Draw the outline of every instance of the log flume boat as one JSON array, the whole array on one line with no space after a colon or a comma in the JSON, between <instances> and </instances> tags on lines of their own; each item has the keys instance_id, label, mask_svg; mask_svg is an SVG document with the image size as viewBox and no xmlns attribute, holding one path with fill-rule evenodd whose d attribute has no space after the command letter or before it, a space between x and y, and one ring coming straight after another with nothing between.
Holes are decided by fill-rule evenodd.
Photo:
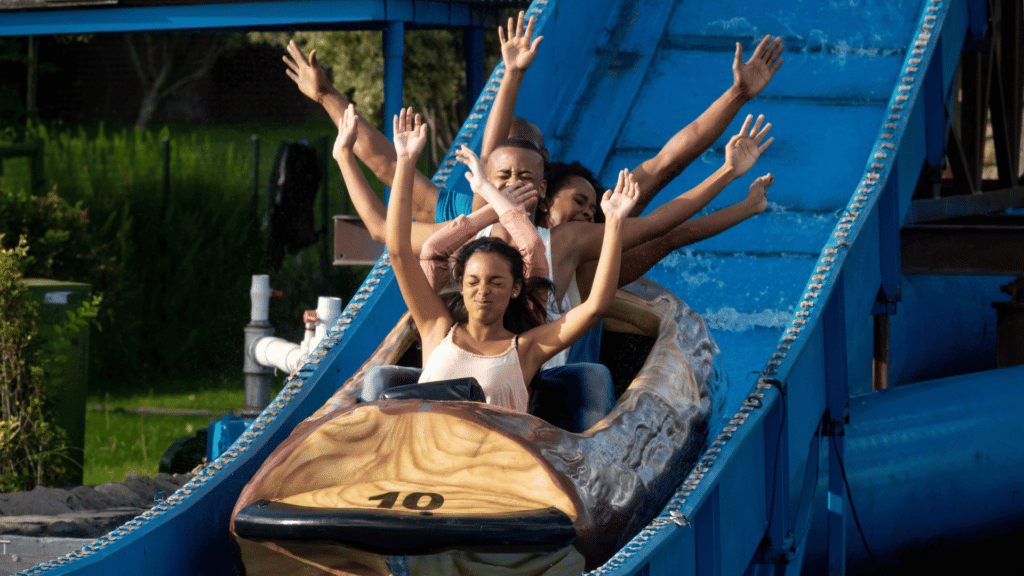
<instances>
[{"instance_id":1,"label":"log flume boat","mask_svg":"<svg viewBox=\"0 0 1024 576\"><path fill-rule=\"evenodd\" d=\"M408 313L362 366L319 411L299 425L268 459L244 489L233 512L231 531L248 574L281 574L287 570L316 568L331 574L511 574L576 573L600 565L626 543L660 511L704 450L710 423L726 394L727 380L719 362L718 349L700 317L675 295L653 282L644 280L619 293L605 323L606 332L634 335L651 343L649 354L609 415L581 434L569 433L536 417L477 402L433 402L414 399L356 402L368 367L396 362L416 340Z\"/></svg>"}]
</instances>

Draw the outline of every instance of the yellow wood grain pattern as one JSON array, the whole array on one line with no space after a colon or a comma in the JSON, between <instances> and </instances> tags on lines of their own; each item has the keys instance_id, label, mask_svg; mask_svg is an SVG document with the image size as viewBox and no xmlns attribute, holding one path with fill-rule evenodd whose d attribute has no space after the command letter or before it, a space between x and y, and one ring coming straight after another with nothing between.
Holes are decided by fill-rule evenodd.
<instances>
[{"instance_id":1,"label":"yellow wood grain pattern","mask_svg":"<svg viewBox=\"0 0 1024 576\"><path fill-rule=\"evenodd\" d=\"M358 407L320 427L303 441L278 468L281 472L278 478L267 478L268 484L278 483L277 493L271 499L290 504L328 508L379 508L382 501L371 497L398 491L402 498L416 492L442 495L444 504L431 512L440 515L505 512L542 509L554 506L574 520L576 511L572 501L554 482L548 469L534 454L506 436L474 422L435 412L383 413L376 403ZM404 507L397 505L392 508L399 511Z\"/></svg>"}]
</instances>

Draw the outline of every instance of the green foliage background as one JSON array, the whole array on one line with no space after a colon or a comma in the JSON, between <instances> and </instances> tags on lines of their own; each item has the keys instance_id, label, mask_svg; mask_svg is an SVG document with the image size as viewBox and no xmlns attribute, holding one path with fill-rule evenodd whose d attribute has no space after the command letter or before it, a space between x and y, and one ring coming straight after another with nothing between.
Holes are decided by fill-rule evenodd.
<instances>
[{"instance_id":1,"label":"green foliage background","mask_svg":"<svg viewBox=\"0 0 1024 576\"><path fill-rule=\"evenodd\" d=\"M24 234L31 240L26 275L90 283L104 301L91 342L92 383L111 391L131 391L133 372L150 370L166 374L239 373L242 362L242 329L248 320L250 275L265 272L264 190L253 195L252 155L240 153L234 142L215 142L194 132L174 138L167 127L158 132L123 129L109 135L102 125L91 135L81 128L75 131L54 131L38 125L28 130L28 137L43 142L47 183L55 189L41 197L7 183L0 183L0 232ZM287 258L282 269L272 274L272 286L288 285L285 301L273 303L274 321L301 334L300 310L315 307L317 294L350 297L359 283L358 272L322 266L318 248ZM169 154L169 186L165 189L165 154Z\"/></svg>"}]
</instances>

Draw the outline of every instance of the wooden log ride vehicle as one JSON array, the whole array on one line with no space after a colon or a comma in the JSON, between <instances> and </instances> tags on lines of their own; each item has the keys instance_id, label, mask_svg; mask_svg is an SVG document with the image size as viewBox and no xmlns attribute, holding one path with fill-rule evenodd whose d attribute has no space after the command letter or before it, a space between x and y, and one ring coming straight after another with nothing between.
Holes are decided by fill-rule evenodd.
<instances>
[{"instance_id":1,"label":"wooden log ride vehicle","mask_svg":"<svg viewBox=\"0 0 1024 576\"><path fill-rule=\"evenodd\" d=\"M232 515L231 532L247 574L338 574L373 575L406 574L527 574L576 573L599 566L634 536L660 512L702 453L716 408L724 404L727 382L716 347L701 318L676 296L653 282L642 280L619 292L604 324L603 359L623 346L608 346L613 334L649 348L649 353L623 352L620 356L644 359L611 412L591 429L575 435L533 416L478 402L407 399L356 402L367 367L397 362L415 341L415 330L407 313L371 357L322 408L298 426L267 460L241 493Z\"/></svg>"}]
</instances>

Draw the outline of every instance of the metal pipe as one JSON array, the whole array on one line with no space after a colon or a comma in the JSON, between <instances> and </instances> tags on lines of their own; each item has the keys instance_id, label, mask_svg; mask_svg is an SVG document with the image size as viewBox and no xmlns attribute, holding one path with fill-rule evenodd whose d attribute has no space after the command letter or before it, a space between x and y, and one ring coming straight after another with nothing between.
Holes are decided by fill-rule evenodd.
<instances>
[{"instance_id":1,"label":"metal pipe","mask_svg":"<svg viewBox=\"0 0 1024 576\"><path fill-rule=\"evenodd\" d=\"M245 349L243 370L245 374L245 387L246 405L243 415L255 415L262 411L270 402L271 385L274 369L258 363L252 352L257 342L274 334L274 330L269 323L269 300L271 293L268 275L254 275L250 291L251 303L251 323L245 327Z\"/></svg>"}]
</instances>

